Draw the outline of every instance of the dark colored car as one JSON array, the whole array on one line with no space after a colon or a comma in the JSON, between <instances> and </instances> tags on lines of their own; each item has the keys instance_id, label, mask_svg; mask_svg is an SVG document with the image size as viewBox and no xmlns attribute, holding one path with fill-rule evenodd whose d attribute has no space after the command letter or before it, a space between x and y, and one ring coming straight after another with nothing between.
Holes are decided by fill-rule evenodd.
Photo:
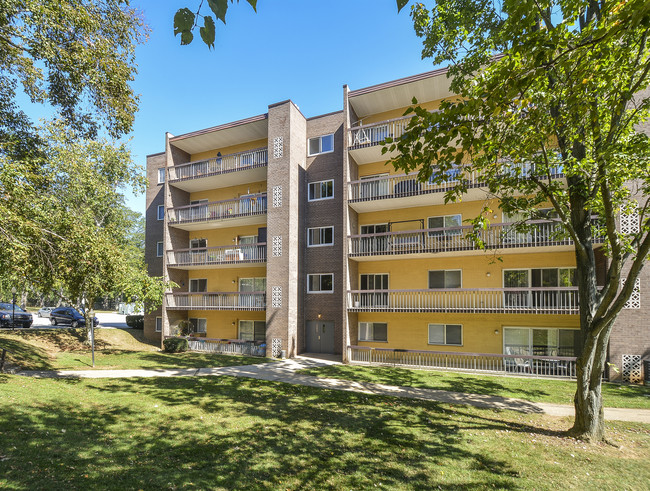
<instances>
[{"instance_id":1,"label":"dark colored car","mask_svg":"<svg viewBox=\"0 0 650 491\"><path fill-rule=\"evenodd\" d=\"M70 307L59 307L52 310L50 314L50 318L51 324L55 326L62 325L68 325L74 328L85 326L85 318L81 313L74 308ZM94 327L99 324L98 318L94 316L93 321Z\"/></svg>"},{"instance_id":2,"label":"dark colored car","mask_svg":"<svg viewBox=\"0 0 650 491\"><path fill-rule=\"evenodd\" d=\"M33 320L32 314L25 311L20 306L9 303L0 303L0 327L18 327L27 328L31 327Z\"/></svg>"}]
</instances>

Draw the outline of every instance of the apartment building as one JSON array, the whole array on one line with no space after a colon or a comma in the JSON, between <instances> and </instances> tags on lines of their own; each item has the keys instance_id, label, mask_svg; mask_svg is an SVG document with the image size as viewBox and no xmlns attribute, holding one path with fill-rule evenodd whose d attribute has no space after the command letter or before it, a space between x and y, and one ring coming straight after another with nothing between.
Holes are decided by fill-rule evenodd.
<instances>
[{"instance_id":1,"label":"apartment building","mask_svg":"<svg viewBox=\"0 0 650 491\"><path fill-rule=\"evenodd\" d=\"M149 266L179 285L166 294L162 310L145 318L147 337L170 335L181 320L190 320L197 336L215 339L248 340L263 346L269 356L293 356L301 352L334 353L352 359L370 348L520 355L575 356L580 342L573 243L557 237L551 211L527 233L516 232L511 224L519 218L505 215L482 187L479 176L472 176L463 202L444 204L446 185L420 182L389 167L380 145L387 136L400 137L409 119L402 116L414 96L429 110L435 110L443 98L452 97L444 69L357 90L343 89L343 110L307 119L291 100L270 105L265 114L178 136L166 134L165 151L146 158L150 185L147 197L147 246ZM639 298L650 278L646 270L633 300L621 316L610 343L610 360L633 373L641 358L650 354L650 330L645 322L649 309ZM465 220L476 216L487 205L494 211L486 237L488 252L474 249Z\"/></svg>"}]
</instances>

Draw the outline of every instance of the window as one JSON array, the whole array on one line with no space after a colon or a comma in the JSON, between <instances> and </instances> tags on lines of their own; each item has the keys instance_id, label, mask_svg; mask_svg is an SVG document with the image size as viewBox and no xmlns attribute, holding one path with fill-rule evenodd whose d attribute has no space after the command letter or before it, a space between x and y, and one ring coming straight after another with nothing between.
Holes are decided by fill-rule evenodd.
<instances>
[{"instance_id":1,"label":"window","mask_svg":"<svg viewBox=\"0 0 650 491\"><path fill-rule=\"evenodd\" d=\"M333 180L322 181L309 183L308 193L308 197L309 201L313 201L325 199L329 199L333 198Z\"/></svg>"},{"instance_id":2,"label":"window","mask_svg":"<svg viewBox=\"0 0 650 491\"><path fill-rule=\"evenodd\" d=\"M207 292L207 279L191 279L190 282L190 289L189 291L193 293L200 293Z\"/></svg>"},{"instance_id":3,"label":"window","mask_svg":"<svg viewBox=\"0 0 650 491\"><path fill-rule=\"evenodd\" d=\"M444 228L445 230L436 230L428 232L429 237L433 237L438 236L438 237L462 234L462 231L455 227L460 227L462 224L462 219L461 214L431 217L428 218L428 229L440 229ZM448 230L447 229L453 228L454 229Z\"/></svg>"},{"instance_id":4,"label":"window","mask_svg":"<svg viewBox=\"0 0 650 491\"><path fill-rule=\"evenodd\" d=\"M359 322L358 339L360 341L364 341L387 342L387 323Z\"/></svg>"},{"instance_id":5,"label":"window","mask_svg":"<svg viewBox=\"0 0 650 491\"><path fill-rule=\"evenodd\" d=\"M190 249L195 249L206 248L207 246L207 239L203 238L198 238L196 239L191 239L190 242Z\"/></svg>"},{"instance_id":6,"label":"window","mask_svg":"<svg viewBox=\"0 0 650 491\"><path fill-rule=\"evenodd\" d=\"M333 293L333 276L332 272L327 274L307 274L307 289L308 293Z\"/></svg>"},{"instance_id":7,"label":"window","mask_svg":"<svg viewBox=\"0 0 650 491\"><path fill-rule=\"evenodd\" d=\"M384 252L388 251L388 247L389 243L387 235L378 235L380 236L368 237L361 237L359 243L359 252L368 254L369 253ZM388 230L388 224L373 224L371 225L364 225L360 226L360 235L385 234Z\"/></svg>"},{"instance_id":8,"label":"window","mask_svg":"<svg viewBox=\"0 0 650 491\"><path fill-rule=\"evenodd\" d=\"M258 277L256 278L239 278L239 292L266 292L266 277Z\"/></svg>"},{"instance_id":9,"label":"window","mask_svg":"<svg viewBox=\"0 0 650 491\"><path fill-rule=\"evenodd\" d=\"M207 331L207 319L203 318L190 318L188 319L192 326L193 332L198 333L206 333Z\"/></svg>"},{"instance_id":10,"label":"window","mask_svg":"<svg viewBox=\"0 0 650 491\"><path fill-rule=\"evenodd\" d=\"M462 325L446 324L428 324L428 343L438 345L447 345L462 346Z\"/></svg>"},{"instance_id":11,"label":"window","mask_svg":"<svg viewBox=\"0 0 650 491\"><path fill-rule=\"evenodd\" d=\"M333 134L330 134L308 139L308 156L311 156L324 153L328 153L333 152L334 148L333 139Z\"/></svg>"},{"instance_id":12,"label":"window","mask_svg":"<svg viewBox=\"0 0 650 491\"><path fill-rule=\"evenodd\" d=\"M262 342L266 341L266 325L265 321L261 321L239 320L239 328L238 339L249 341L260 341Z\"/></svg>"},{"instance_id":13,"label":"window","mask_svg":"<svg viewBox=\"0 0 650 491\"><path fill-rule=\"evenodd\" d=\"M165 181L165 168L159 168L158 171L158 184L164 183Z\"/></svg>"},{"instance_id":14,"label":"window","mask_svg":"<svg viewBox=\"0 0 650 491\"><path fill-rule=\"evenodd\" d=\"M359 297L362 307L374 307L376 308L387 307L389 303L389 296L388 292L382 292L376 290L388 290L389 286L389 274L378 273L374 274L360 274L360 290L371 290L372 292L365 293L360 293Z\"/></svg>"},{"instance_id":15,"label":"window","mask_svg":"<svg viewBox=\"0 0 650 491\"><path fill-rule=\"evenodd\" d=\"M379 174L369 175L360 177L359 194L359 198L364 198L369 199L381 196L385 196L390 194L390 180L388 179L389 173L381 173Z\"/></svg>"},{"instance_id":16,"label":"window","mask_svg":"<svg viewBox=\"0 0 650 491\"><path fill-rule=\"evenodd\" d=\"M577 291L571 290L529 290L529 288L542 288L573 287L577 286L576 268L539 268L535 269L503 270L503 286L512 290L504 292L505 306L513 308L537 306L553 308L560 305L567 306L577 306Z\"/></svg>"},{"instance_id":17,"label":"window","mask_svg":"<svg viewBox=\"0 0 650 491\"><path fill-rule=\"evenodd\" d=\"M536 328L504 327L504 354L528 356L528 355L541 356L575 356L579 355L580 342L580 329Z\"/></svg>"},{"instance_id":18,"label":"window","mask_svg":"<svg viewBox=\"0 0 650 491\"><path fill-rule=\"evenodd\" d=\"M308 228L308 234L307 238L309 247L326 246L333 245L333 226L328 227L324 227Z\"/></svg>"},{"instance_id":19,"label":"window","mask_svg":"<svg viewBox=\"0 0 650 491\"><path fill-rule=\"evenodd\" d=\"M162 332L162 317L156 317L155 322L155 332Z\"/></svg>"},{"instance_id":20,"label":"window","mask_svg":"<svg viewBox=\"0 0 650 491\"><path fill-rule=\"evenodd\" d=\"M429 282L428 289L442 289L461 288L462 282L462 274L461 270L438 270L434 271L429 271Z\"/></svg>"},{"instance_id":21,"label":"window","mask_svg":"<svg viewBox=\"0 0 650 491\"><path fill-rule=\"evenodd\" d=\"M157 210L157 219L160 220L164 220L164 205L158 205Z\"/></svg>"},{"instance_id":22,"label":"window","mask_svg":"<svg viewBox=\"0 0 650 491\"><path fill-rule=\"evenodd\" d=\"M162 257L164 252L163 243L164 242L160 241L158 242L157 243L157 257Z\"/></svg>"}]
</instances>

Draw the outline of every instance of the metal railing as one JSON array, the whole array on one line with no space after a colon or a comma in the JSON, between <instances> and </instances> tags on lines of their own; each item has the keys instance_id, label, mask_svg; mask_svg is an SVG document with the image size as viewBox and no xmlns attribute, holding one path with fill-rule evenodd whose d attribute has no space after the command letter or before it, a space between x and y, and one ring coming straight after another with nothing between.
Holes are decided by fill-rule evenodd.
<instances>
[{"instance_id":1,"label":"metal railing","mask_svg":"<svg viewBox=\"0 0 650 491\"><path fill-rule=\"evenodd\" d=\"M265 310L266 306L266 292L213 292L199 293L177 292L177 293L166 293L166 305L168 309L185 310L243 310L247 311L256 310Z\"/></svg>"},{"instance_id":2,"label":"metal railing","mask_svg":"<svg viewBox=\"0 0 650 491\"><path fill-rule=\"evenodd\" d=\"M526 313L579 314L577 287L534 287L528 288L449 289L409 290L360 290L348 291L348 310L359 312L379 311L384 312L452 312L475 313Z\"/></svg>"},{"instance_id":3,"label":"metal railing","mask_svg":"<svg viewBox=\"0 0 650 491\"><path fill-rule=\"evenodd\" d=\"M266 357L266 343L259 344L252 341L247 341L239 339L200 338L189 336L165 336L165 339L174 337L183 338L188 340L188 348L192 351L204 352L218 354Z\"/></svg>"},{"instance_id":4,"label":"metal railing","mask_svg":"<svg viewBox=\"0 0 650 491\"><path fill-rule=\"evenodd\" d=\"M383 144L386 137L397 138L401 137L404 133L409 122L412 116L402 117L371 124L363 125L349 129L349 148L352 149L362 148L376 145Z\"/></svg>"},{"instance_id":5,"label":"metal railing","mask_svg":"<svg viewBox=\"0 0 650 491\"><path fill-rule=\"evenodd\" d=\"M190 205L168 209L168 220L170 224L176 224L197 222L228 219L265 214L267 211L267 193L259 193L228 200Z\"/></svg>"},{"instance_id":6,"label":"metal railing","mask_svg":"<svg viewBox=\"0 0 650 491\"><path fill-rule=\"evenodd\" d=\"M209 159L171 167L169 169L169 182L205 177L254 168L266 166L268 163L267 147L216 157Z\"/></svg>"},{"instance_id":7,"label":"metal railing","mask_svg":"<svg viewBox=\"0 0 650 491\"><path fill-rule=\"evenodd\" d=\"M348 360L352 363L386 365L461 371L535 376L540 377L551 377L576 378L576 358L567 356L543 356L495 354L393 349L385 348L374 348L359 346L347 346Z\"/></svg>"},{"instance_id":8,"label":"metal railing","mask_svg":"<svg viewBox=\"0 0 650 491\"><path fill-rule=\"evenodd\" d=\"M387 176L372 177L348 182L348 198L350 202L357 202L422 195L432 193L444 193L456 187L461 181L468 188L473 188L485 186L485 181L480 173L473 171L468 172L459 167L446 171L447 178L440 183L432 179L424 182L418 180L417 173L391 175ZM510 170L503 168L503 173L523 179L535 173L535 164L513 164ZM563 177L562 167L555 167L547 175L554 179Z\"/></svg>"},{"instance_id":9,"label":"metal railing","mask_svg":"<svg viewBox=\"0 0 650 491\"><path fill-rule=\"evenodd\" d=\"M404 254L471 250L478 249L470 235L474 228L470 225L451 227L352 235L348 236L349 240L349 256L397 255ZM484 243L486 248L512 248L569 245L573 244L572 240L564 234L562 224L556 221L544 220L535 220L525 222L529 229L525 231L518 231L513 223L499 223L489 225L486 230L480 231L479 236ZM604 237L598 233L594 233L594 243L603 242ZM597 232L597 222L593 222Z\"/></svg>"},{"instance_id":10,"label":"metal railing","mask_svg":"<svg viewBox=\"0 0 650 491\"><path fill-rule=\"evenodd\" d=\"M174 266L207 265L230 264L245 263L266 262L266 243L257 243L253 244L243 244L236 246L230 245L205 248L197 248L167 251L167 266Z\"/></svg>"}]
</instances>

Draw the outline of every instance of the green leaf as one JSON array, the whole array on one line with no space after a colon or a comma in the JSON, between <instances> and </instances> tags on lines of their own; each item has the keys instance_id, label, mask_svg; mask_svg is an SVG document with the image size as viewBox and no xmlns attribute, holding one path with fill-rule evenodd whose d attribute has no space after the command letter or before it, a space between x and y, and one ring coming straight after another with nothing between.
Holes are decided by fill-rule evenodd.
<instances>
[{"instance_id":1,"label":"green leaf","mask_svg":"<svg viewBox=\"0 0 650 491\"><path fill-rule=\"evenodd\" d=\"M257 0L247 0L250 5L251 5L255 12L256 12L256 6Z\"/></svg>"},{"instance_id":2,"label":"green leaf","mask_svg":"<svg viewBox=\"0 0 650 491\"><path fill-rule=\"evenodd\" d=\"M187 32L191 30L194 24L195 16L188 8L182 8L177 11L174 17L174 35L181 33Z\"/></svg>"},{"instance_id":3,"label":"green leaf","mask_svg":"<svg viewBox=\"0 0 650 491\"><path fill-rule=\"evenodd\" d=\"M214 21L211 16L205 16L204 21L204 26L200 28L200 35L204 43L211 49L214 47L215 35L215 25Z\"/></svg>"},{"instance_id":4,"label":"green leaf","mask_svg":"<svg viewBox=\"0 0 650 491\"><path fill-rule=\"evenodd\" d=\"M220 19L226 25L226 14L228 6L228 0L208 0L208 4L210 8L214 13L217 19Z\"/></svg>"},{"instance_id":5,"label":"green leaf","mask_svg":"<svg viewBox=\"0 0 650 491\"><path fill-rule=\"evenodd\" d=\"M191 43L193 39L193 35L191 31L185 31L181 33L181 45L186 45Z\"/></svg>"},{"instance_id":6,"label":"green leaf","mask_svg":"<svg viewBox=\"0 0 650 491\"><path fill-rule=\"evenodd\" d=\"M409 2L409 0L396 0L397 3L398 13L402 10L402 8L408 4Z\"/></svg>"}]
</instances>

